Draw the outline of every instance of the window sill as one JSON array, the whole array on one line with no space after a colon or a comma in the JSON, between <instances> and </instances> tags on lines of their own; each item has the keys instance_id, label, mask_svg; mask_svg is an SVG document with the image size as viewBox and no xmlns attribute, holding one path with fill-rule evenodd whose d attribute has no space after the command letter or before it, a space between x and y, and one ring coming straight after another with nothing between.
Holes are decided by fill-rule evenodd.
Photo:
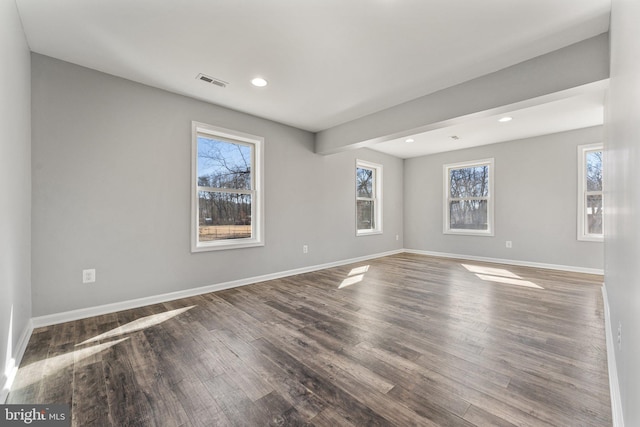
<instances>
[{"instance_id":1,"label":"window sill","mask_svg":"<svg viewBox=\"0 0 640 427\"><path fill-rule=\"evenodd\" d=\"M493 237L494 233L491 231L485 231L463 230L445 230L442 234L451 235L476 236L487 237Z\"/></svg>"},{"instance_id":2,"label":"window sill","mask_svg":"<svg viewBox=\"0 0 640 427\"><path fill-rule=\"evenodd\" d=\"M580 236L576 239L579 241L590 242L603 243L605 238L601 237L583 236Z\"/></svg>"},{"instance_id":3,"label":"window sill","mask_svg":"<svg viewBox=\"0 0 640 427\"><path fill-rule=\"evenodd\" d=\"M264 242L253 240L246 240L242 242L218 242L210 245L202 244L191 248L191 253L206 252L211 251L226 250L246 248L265 246Z\"/></svg>"},{"instance_id":4,"label":"window sill","mask_svg":"<svg viewBox=\"0 0 640 427\"><path fill-rule=\"evenodd\" d=\"M376 235L383 234L382 230L359 230L355 233L357 237L371 235Z\"/></svg>"}]
</instances>

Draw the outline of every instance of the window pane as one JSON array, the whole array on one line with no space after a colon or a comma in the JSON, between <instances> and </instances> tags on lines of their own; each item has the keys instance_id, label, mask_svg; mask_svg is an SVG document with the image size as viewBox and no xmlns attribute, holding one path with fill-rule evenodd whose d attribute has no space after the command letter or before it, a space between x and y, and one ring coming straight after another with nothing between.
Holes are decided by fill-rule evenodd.
<instances>
[{"instance_id":1,"label":"window pane","mask_svg":"<svg viewBox=\"0 0 640 427\"><path fill-rule=\"evenodd\" d=\"M252 238L251 217L251 195L245 194L199 191L199 210L198 214L199 228L199 241L207 241L227 239Z\"/></svg>"},{"instance_id":2,"label":"window pane","mask_svg":"<svg viewBox=\"0 0 640 427\"><path fill-rule=\"evenodd\" d=\"M487 200L463 200L450 202L450 228L453 229L480 230L488 230L488 217Z\"/></svg>"},{"instance_id":3,"label":"window pane","mask_svg":"<svg viewBox=\"0 0 640 427\"><path fill-rule=\"evenodd\" d=\"M587 191L602 191L602 151L590 151L586 153L586 169Z\"/></svg>"},{"instance_id":4,"label":"window pane","mask_svg":"<svg viewBox=\"0 0 640 427\"><path fill-rule=\"evenodd\" d=\"M357 167L356 186L357 197L373 198L374 194L373 182L374 176L374 172L372 169L358 168Z\"/></svg>"},{"instance_id":5,"label":"window pane","mask_svg":"<svg viewBox=\"0 0 640 427\"><path fill-rule=\"evenodd\" d=\"M357 200L357 229L362 230L375 229L374 201Z\"/></svg>"},{"instance_id":6,"label":"window pane","mask_svg":"<svg viewBox=\"0 0 640 427\"><path fill-rule=\"evenodd\" d=\"M489 166L479 166L459 169L452 169L449 171L450 189L450 197L455 198L480 197L485 197L489 195Z\"/></svg>"},{"instance_id":7,"label":"window pane","mask_svg":"<svg viewBox=\"0 0 640 427\"><path fill-rule=\"evenodd\" d=\"M251 189L251 175L252 147L247 145L232 143L200 135L199 134L197 139L198 147L197 172L198 182L198 186L205 187L232 189Z\"/></svg>"},{"instance_id":8,"label":"window pane","mask_svg":"<svg viewBox=\"0 0 640 427\"><path fill-rule=\"evenodd\" d=\"M603 216L602 195L588 195L587 198L587 234L603 234L603 229L602 225L603 223Z\"/></svg>"}]
</instances>

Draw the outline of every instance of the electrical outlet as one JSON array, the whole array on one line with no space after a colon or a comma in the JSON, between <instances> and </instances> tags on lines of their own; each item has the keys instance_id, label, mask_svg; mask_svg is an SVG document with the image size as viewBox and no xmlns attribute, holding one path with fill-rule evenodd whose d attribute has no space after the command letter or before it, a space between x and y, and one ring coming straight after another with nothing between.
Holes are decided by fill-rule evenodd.
<instances>
[{"instance_id":1,"label":"electrical outlet","mask_svg":"<svg viewBox=\"0 0 640 427\"><path fill-rule=\"evenodd\" d=\"M619 350L621 349L622 333L622 329L621 322L619 322L617 334L617 341Z\"/></svg>"},{"instance_id":2,"label":"electrical outlet","mask_svg":"<svg viewBox=\"0 0 640 427\"><path fill-rule=\"evenodd\" d=\"M303 246L302 250L304 254L308 253L308 245L303 245Z\"/></svg>"},{"instance_id":3,"label":"electrical outlet","mask_svg":"<svg viewBox=\"0 0 640 427\"><path fill-rule=\"evenodd\" d=\"M399 241L399 235L396 235L396 241Z\"/></svg>"},{"instance_id":4,"label":"electrical outlet","mask_svg":"<svg viewBox=\"0 0 640 427\"><path fill-rule=\"evenodd\" d=\"M96 270L94 269L86 269L82 271L83 283L94 283L96 280Z\"/></svg>"},{"instance_id":5,"label":"electrical outlet","mask_svg":"<svg viewBox=\"0 0 640 427\"><path fill-rule=\"evenodd\" d=\"M506 241L506 248L512 248L512 241Z\"/></svg>"}]
</instances>

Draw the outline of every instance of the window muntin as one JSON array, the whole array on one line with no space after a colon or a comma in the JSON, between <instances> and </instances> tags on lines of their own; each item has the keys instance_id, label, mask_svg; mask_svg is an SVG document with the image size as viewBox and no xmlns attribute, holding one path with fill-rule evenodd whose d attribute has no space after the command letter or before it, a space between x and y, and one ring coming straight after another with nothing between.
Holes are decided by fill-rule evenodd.
<instances>
[{"instance_id":1,"label":"window muntin","mask_svg":"<svg viewBox=\"0 0 640 427\"><path fill-rule=\"evenodd\" d=\"M578 174L578 240L591 241L603 241L604 226L603 205L603 147L601 143L595 144L583 145L578 147L578 159L579 163Z\"/></svg>"},{"instance_id":2,"label":"window muntin","mask_svg":"<svg viewBox=\"0 0 640 427\"><path fill-rule=\"evenodd\" d=\"M361 160L357 160L356 165L356 225L357 235L376 234L382 232L382 195L381 191L382 173L382 166Z\"/></svg>"},{"instance_id":3,"label":"window muntin","mask_svg":"<svg viewBox=\"0 0 640 427\"><path fill-rule=\"evenodd\" d=\"M493 236L493 159L485 159L476 161L444 165L445 198L444 203L444 234L482 235Z\"/></svg>"},{"instance_id":4,"label":"window muntin","mask_svg":"<svg viewBox=\"0 0 640 427\"><path fill-rule=\"evenodd\" d=\"M261 155L263 139L258 137L226 129L193 122L193 158L192 235L192 251L203 251L263 245L262 224L261 179L262 164Z\"/></svg>"}]
</instances>

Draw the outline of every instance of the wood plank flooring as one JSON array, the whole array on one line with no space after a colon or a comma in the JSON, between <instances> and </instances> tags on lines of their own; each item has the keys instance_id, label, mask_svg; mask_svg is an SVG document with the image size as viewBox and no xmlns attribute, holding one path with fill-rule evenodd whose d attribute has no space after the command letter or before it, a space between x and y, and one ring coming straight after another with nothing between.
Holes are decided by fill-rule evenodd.
<instances>
[{"instance_id":1,"label":"wood plank flooring","mask_svg":"<svg viewBox=\"0 0 640 427\"><path fill-rule=\"evenodd\" d=\"M69 403L74 426L306 426L612 426L600 276L437 258L404 253L359 263L37 329L32 335L7 403Z\"/></svg>"}]
</instances>

